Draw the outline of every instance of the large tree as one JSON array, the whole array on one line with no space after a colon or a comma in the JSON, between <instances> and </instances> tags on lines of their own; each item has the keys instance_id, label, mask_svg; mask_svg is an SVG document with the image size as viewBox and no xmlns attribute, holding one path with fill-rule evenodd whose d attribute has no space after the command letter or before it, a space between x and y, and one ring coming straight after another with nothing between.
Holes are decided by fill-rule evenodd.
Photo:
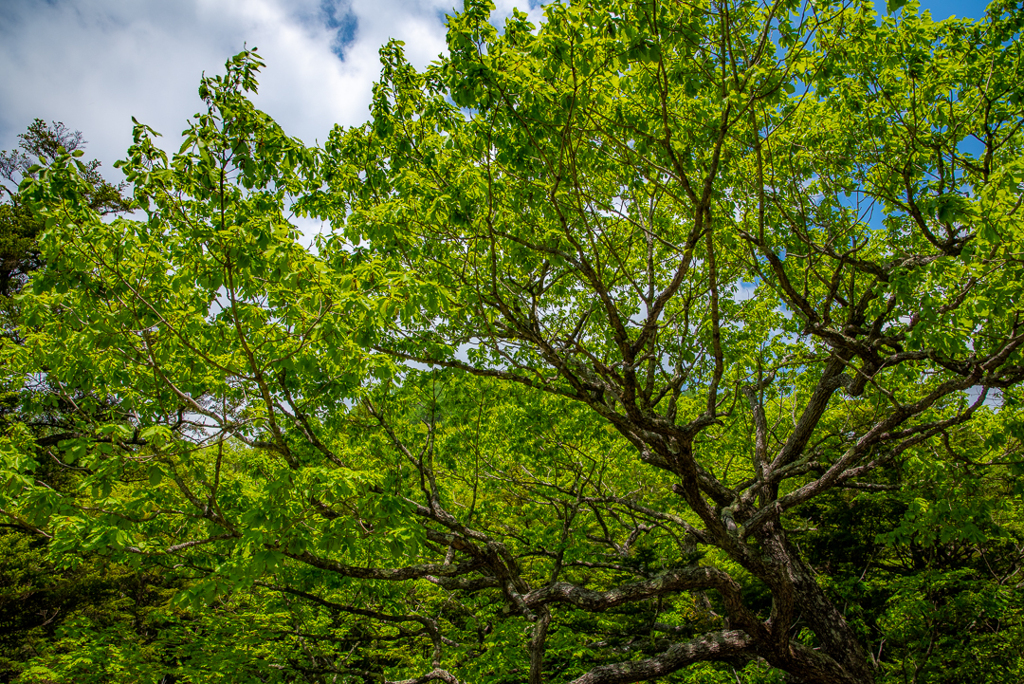
<instances>
[{"instance_id":1,"label":"large tree","mask_svg":"<svg viewBox=\"0 0 1024 684\"><path fill-rule=\"evenodd\" d=\"M28 475L43 455L8 434L4 511L69 548L80 544L190 568L207 579L189 594L197 601L244 587L281 599L280 651L272 665L321 678L609 683L714 676L704 663L773 668L800 682L872 682L882 657L811 560L822 561L806 531L849 502L843 491L888 497L934 463L954 472L1011 475L1019 468L1018 384L1024 380L1020 195L1024 110L1019 7L996 1L983 20L934 22L908 9L880 18L865 4L727 1L706 3L620 2L551 4L539 29L517 13L496 29L487 3L471 3L449 22L449 55L420 73L404 60L400 43L386 45L370 125L334 132L322 151L290 138L245 98L259 61L245 52L200 87L210 111L196 119L182 152L168 159L142 125L124 166L145 219L103 222L82 198L87 184L64 158L24 189L51 227L42 239L47 265L26 302L35 331L15 361L81 400L78 430L46 454L86 473L77 496L61 495ZM996 528L991 508L967 502L949 494L947 522L918 508L879 530L881 540L979 544ZM297 213L329 219L331 230L307 250L289 220ZM987 495L1019 496L1011 478L987 480Z\"/></svg>"}]
</instances>

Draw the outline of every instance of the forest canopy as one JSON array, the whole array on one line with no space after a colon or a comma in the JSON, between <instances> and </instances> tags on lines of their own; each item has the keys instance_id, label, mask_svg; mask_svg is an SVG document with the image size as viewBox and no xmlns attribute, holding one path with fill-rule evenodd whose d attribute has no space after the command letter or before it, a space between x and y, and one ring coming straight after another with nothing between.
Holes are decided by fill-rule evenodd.
<instances>
[{"instance_id":1,"label":"forest canopy","mask_svg":"<svg viewBox=\"0 0 1024 684\"><path fill-rule=\"evenodd\" d=\"M62 147L25 169L16 202L45 228L35 238L39 266L17 299L17 334L4 338L3 383L17 406L3 424L0 511L7 526L66 569L98 558L139 581L151 611L128 618L136 651L118 650L116 623L78 614L18 666L18 681L109 681L142 675L163 681L452 682L791 682L818 683L1011 681L1024 677L1024 551L1022 183L1024 179L1024 9L996 0L982 19L934 21L912 2L879 16L870 2L602 2L549 3L538 27L519 11L500 21L483 0L448 18L448 53L421 71L408 64L399 41L383 46L369 124L333 130L323 146L304 145L251 104L262 60L250 49L199 85L205 109L193 118L180 151L162 151L155 132L140 122L121 168L127 210L114 217L96 207L96 170ZM296 228L298 217L324 222L313 243Z\"/></svg>"}]
</instances>

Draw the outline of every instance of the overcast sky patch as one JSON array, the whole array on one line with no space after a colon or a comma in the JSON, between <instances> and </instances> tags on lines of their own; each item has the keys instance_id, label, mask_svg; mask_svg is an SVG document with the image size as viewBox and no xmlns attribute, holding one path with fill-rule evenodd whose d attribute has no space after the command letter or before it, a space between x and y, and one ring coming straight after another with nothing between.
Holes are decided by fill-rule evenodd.
<instances>
[{"instance_id":1,"label":"overcast sky patch","mask_svg":"<svg viewBox=\"0 0 1024 684\"><path fill-rule=\"evenodd\" d=\"M291 134L311 143L324 140L333 124L357 125L367 120L372 84L379 74L378 50L390 37L405 41L407 57L420 69L445 50L443 15L454 11L452 0L108 0L3 0L0 20L0 149L12 149L33 118L62 122L85 133L88 155L102 160L107 176L116 176L110 165L124 155L131 141L132 116L163 134L164 149L175 150L192 114L204 108L196 93L201 75L223 73L225 61L245 47L256 47L268 65L260 76L260 90L254 100Z\"/></svg>"}]
</instances>

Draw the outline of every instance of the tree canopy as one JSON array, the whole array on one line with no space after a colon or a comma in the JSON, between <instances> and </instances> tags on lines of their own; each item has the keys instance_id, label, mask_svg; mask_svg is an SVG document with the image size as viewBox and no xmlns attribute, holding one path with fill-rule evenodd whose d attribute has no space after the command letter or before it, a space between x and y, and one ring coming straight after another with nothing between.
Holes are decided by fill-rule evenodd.
<instances>
[{"instance_id":1,"label":"tree canopy","mask_svg":"<svg viewBox=\"0 0 1024 684\"><path fill-rule=\"evenodd\" d=\"M42 435L22 423L4 433L0 514L61 552L92 551L141 567L183 569L190 580L177 605L222 610L194 655L197 671L217 652L259 681L519 682L770 681L822 682L951 681L968 671L1001 682L1024 673L1012 644L1024 634L1021 519L1022 233L1024 90L1020 7L997 0L982 20L933 21L912 3L886 17L861 2L617 2L550 3L539 28L518 11L497 27L489 2L470 2L448 21L448 54L420 72L406 61L398 41L385 46L368 125L334 130L321 148L293 139L249 101L262 61L246 51L199 87L207 109L194 117L180 152L168 155L142 123L123 163L134 214L106 221L90 200L89 168L64 152L26 179L19 192L47 228L38 241L45 266L22 297L24 345L5 347L4 373L25 384L44 375L54 393L23 393L23 416L69 406L69 422ZM298 216L322 219L327 227L309 247L293 223Z\"/></svg>"}]
</instances>

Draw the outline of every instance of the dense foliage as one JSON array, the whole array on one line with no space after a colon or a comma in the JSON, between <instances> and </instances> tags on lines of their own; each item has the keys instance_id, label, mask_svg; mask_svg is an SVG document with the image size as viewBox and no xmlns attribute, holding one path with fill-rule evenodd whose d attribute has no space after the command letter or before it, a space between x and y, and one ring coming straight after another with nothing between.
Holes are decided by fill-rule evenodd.
<instances>
[{"instance_id":1,"label":"dense foliage","mask_svg":"<svg viewBox=\"0 0 1024 684\"><path fill-rule=\"evenodd\" d=\"M89 167L63 151L47 166L29 167L19 195L46 228L38 240L43 267L20 300L19 343L4 346L3 370L22 402L4 434L0 512L55 557L100 559L152 586L131 632L138 647L118 649L117 618L73 620L27 661L20 679L349 682L898 682L1013 681L1024 676L1024 587L1022 351L1024 112L1020 7L997 0L983 20L934 22L910 6L882 18L861 2L604 2L548 5L540 28L517 12L496 29L487 2L471 2L449 21L449 55L421 72L406 63L399 42L385 46L370 122L307 148L250 103L260 59L245 51L199 88L208 109L195 117L180 152L168 156L141 123L123 168L134 213L107 221L90 201ZM314 216L330 227L307 247L292 220ZM34 417L57 414L63 421L41 429Z\"/></svg>"}]
</instances>

